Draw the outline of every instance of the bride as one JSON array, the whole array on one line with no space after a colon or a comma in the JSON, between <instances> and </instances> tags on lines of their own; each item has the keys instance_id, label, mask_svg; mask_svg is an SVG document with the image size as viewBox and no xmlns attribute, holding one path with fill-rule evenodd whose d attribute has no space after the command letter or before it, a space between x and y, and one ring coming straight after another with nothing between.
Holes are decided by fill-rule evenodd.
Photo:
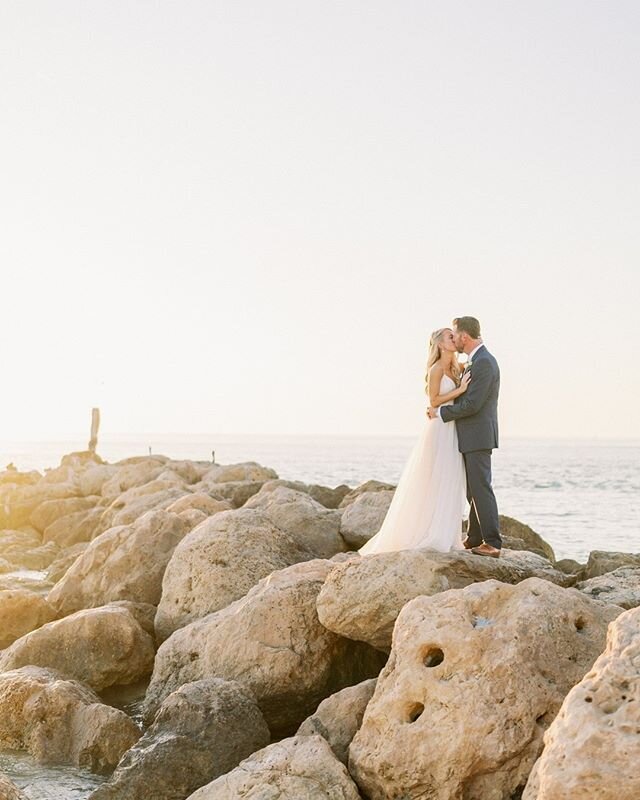
<instances>
[{"instance_id":1,"label":"bride","mask_svg":"<svg viewBox=\"0 0 640 800\"><path fill-rule=\"evenodd\" d=\"M455 422L444 423L438 418L426 422L405 466L381 529L358 552L363 555L375 553L415 548L429 548L445 552L462 549L462 520L466 507L466 481L463 457L459 451ZM432 333L427 365L426 388L432 408L452 404L455 399L466 391L471 377L470 372L461 377L462 369L457 359L457 352L451 328L443 328Z\"/></svg>"}]
</instances>

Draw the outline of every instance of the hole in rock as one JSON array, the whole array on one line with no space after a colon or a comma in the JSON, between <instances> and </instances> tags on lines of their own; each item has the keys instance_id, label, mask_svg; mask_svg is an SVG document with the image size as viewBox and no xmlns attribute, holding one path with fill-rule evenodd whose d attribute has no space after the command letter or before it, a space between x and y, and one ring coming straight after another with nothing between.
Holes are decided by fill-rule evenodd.
<instances>
[{"instance_id":1,"label":"hole in rock","mask_svg":"<svg viewBox=\"0 0 640 800\"><path fill-rule=\"evenodd\" d=\"M574 624L577 631L581 631L583 630L585 626L585 622L583 618L579 617L575 620Z\"/></svg>"},{"instance_id":2,"label":"hole in rock","mask_svg":"<svg viewBox=\"0 0 640 800\"><path fill-rule=\"evenodd\" d=\"M589 696L588 695L585 699L585 702L590 703L593 701L593 698Z\"/></svg>"},{"instance_id":3,"label":"hole in rock","mask_svg":"<svg viewBox=\"0 0 640 800\"><path fill-rule=\"evenodd\" d=\"M441 664L444 660L444 653L440 648L434 647L429 648L424 656L423 661L424 665L428 668L432 668L436 667Z\"/></svg>"},{"instance_id":4,"label":"hole in rock","mask_svg":"<svg viewBox=\"0 0 640 800\"><path fill-rule=\"evenodd\" d=\"M408 712L408 722L412 723L416 722L422 714L424 710L424 704L415 702L409 709Z\"/></svg>"}]
</instances>

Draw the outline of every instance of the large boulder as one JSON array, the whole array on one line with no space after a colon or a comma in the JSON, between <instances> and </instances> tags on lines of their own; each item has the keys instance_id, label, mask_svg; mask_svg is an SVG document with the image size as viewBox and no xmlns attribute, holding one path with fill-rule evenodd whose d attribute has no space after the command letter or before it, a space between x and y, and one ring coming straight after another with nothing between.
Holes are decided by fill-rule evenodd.
<instances>
[{"instance_id":1,"label":"large boulder","mask_svg":"<svg viewBox=\"0 0 640 800\"><path fill-rule=\"evenodd\" d=\"M588 562L584 571L584 579L594 578L616 570L621 567L640 567L640 554L622 552L592 551L589 556Z\"/></svg>"},{"instance_id":2,"label":"large boulder","mask_svg":"<svg viewBox=\"0 0 640 800\"><path fill-rule=\"evenodd\" d=\"M371 800L405 797L428 797L432 800L449 800L463 797L467 800L506 800L523 788L533 764L542 750L542 735L555 716L567 692L588 671L604 646L607 625L620 610L590 600L576 590L564 589L542 579L532 578L514 586L493 580L411 601L402 609L394 628L392 652L349 750L349 770L363 793Z\"/></svg>"},{"instance_id":3,"label":"large boulder","mask_svg":"<svg viewBox=\"0 0 640 800\"><path fill-rule=\"evenodd\" d=\"M326 508L305 493L295 491L286 487L279 487L272 491L260 492L247 501L244 508L260 510L275 525L295 539L300 545L320 558L330 558L334 555L347 549L344 541L340 534L340 513Z\"/></svg>"},{"instance_id":4,"label":"large boulder","mask_svg":"<svg viewBox=\"0 0 640 800\"><path fill-rule=\"evenodd\" d=\"M140 735L138 727L124 712L102 704L99 697L85 686L54 671L26 665L22 668L0 674L0 747L12 750L26 750L39 762L51 764L69 764L101 773L111 771L124 752L134 745Z\"/></svg>"},{"instance_id":5,"label":"large boulder","mask_svg":"<svg viewBox=\"0 0 640 800\"><path fill-rule=\"evenodd\" d=\"M246 481L263 483L269 480L278 478L277 473L273 469L262 466L256 462L243 462L238 464L222 465L217 464L212 466L203 473L201 480L206 483L213 484L218 484L232 482L242 482Z\"/></svg>"},{"instance_id":6,"label":"large boulder","mask_svg":"<svg viewBox=\"0 0 640 800\"><path fill-rule=\"evenodd\" d=\"M16 589L14 590L0 590L0 650L5 648L24 635L55 619L56 612L41 595L26 589Z\"/></svg>"},{"instance_id":7,"label":"large boulder","mask_svg":"<svg viewBox=\"0 0 640 800\"><path fill-rule=\"evenodd\" d=\"M118 526L105 532L93 540L86 549L74 562L48 595L48 600L57 610L61 616L83 608L97 607L115 600L129 600L157 605L161 597L162 580L166 566L175 548L189 529L188 524L177 515L164 511L151 511L130 525Z\"/></svg>"},{"instance_id":8,"label":"large boulder","mask_svg":"<svg viewBox=\"0 0 640 800\"><path fill-rule=\"evenodd\" d=\"M555 564L555 554L552 547L543 538L527 525L513 518L504 515L500 515L500 529L503 541L503 547L515 550L527 550L542 556Z\"/></svg>"},{"instance_id":9,"label":"large boulder","mask_svg":"<svg viewBox=\"0 0 640 800\"><path fill-rule=\"evenodd\" d=\"M95 507L100 499L98 496L91 497L76 497L54 500L48 500L41 503L36 507L30 515L29 522L36 530L42 533L57 520L61 518L80 511L86 511Z\"/></svg>"},{"instance_id":10,"label":"large boulder","mask_svg":"<svg viewBox=\"0 0 640 800\"><path fill-rule=\"evenodd\" d=\"M320 621L330 630L356 640L365 641L381 649L389 649L395 620L405 604L419 595L429 595L491 579L514 584L533 576L540 577L563 586L571 585L572 579L563 573L556 571L546 559L526 551L504 551L499 559L492 559L465 552L442 553L426 549L415 549L376 554L363 557L355 556L333 568L319 594L317 604Z\"/></svg>"},{"instance_id":11,"label":"large boulder","mask_svg":"<svg viewBox=\"0 0 640 800\"><path fill-rule=\"evenodd\" d=\"M317 706L319 702L340 689L376 675L386 659L384 655L366 645L349 641L324 628L318 619L315 606L316 597L333 563L325 560L312 560L273 573L261 581L244 597L223 609L177 630L158 650L145 705L145 716L150 720L164 698L185 683L209 677L237 680L252 691L274 735L284 735L293 731Z\"/></svg>"},{"instance_id":12,"label":"large boulder","mask_svg":"<svg viewBox=\"0 0 640 800\"><path fill-rule=\"evenodd\" d=\"M203 512L207 518L222 511L231 510L233 506L228 501L215 499L208 494L202 493L191 493L183 496L175 501L167 507L167 511L179 514L186 511L195 509Z\"/></svg>"},{"instance_id":13,"label":"large boulder","mask_svg":"<svg viewBox=\"0 0 640 800\"><path fill-rule=\"evenodd\" d=\"M88 542L79 542L62 550L54 560L49 565L46 572L47 580L52 584L57 583L64 575L81 554L88 548Z\"/></svg>"},{"instance_id":14,"label":"large boulder","mask_svg":"<svg viewBox=\"0 0 640 800\"><path fill-rule=\"evenodd\" d=\"M325 740L319 736L295 736L264 748L243 761L237 768L190 795L189 800L361 800L356 787L343 764L338 761Z\"/></svg>"},{"instance_id":15,"label":"large boulder","mask_svg":"<svg viewBox=\"0 0 640 800\"><path fill-rule=\"evenodd\" d=\"M635 608L619 616L609 627L606 648L586 675L567 695L558 714L544 736L545 747L532 772L523 795L523 800L634 800L640 797L640 773L637 766L640 761L640 620L640 608Z\"/></svg>"},{"instance_id":16,"label":"large boulder","mask_svg":"<svg viewBox=\"0 0 640 800\"><path fill-rule=\"evenodd\" d=\"M81 542L88 542L95 536L105 509L101 506L97 506L89 510L81 510L61 517L46 527L43 533L43 542L52 541L62 547L68 547Z\"/></svg>"},{"instance_id":17,"label":"large boulder","mask_svg":"<svg viewBox=\"0 0 640 800\"><path fill-rule=\"evenodd\" d=\"M64 499L78 496L79 490L77 486L72 483L48 483L42 478L38 483L30 485L17 485L8 484L0 485L0 529L17 529L28 524L30 516L39 505L47 501Z\"/></svg>"},{"instance_id":18,"label":"large boulder","mask_svg":"<svg viewBox=\"0 0 640 800\"><path fill-rule=\"evenodd\" d=\"M127 605L115 604L80 611L64 618L50 622L18 639L0 654L0 673L30 665L39 666L56 670L68 677L85 683L98 692L112 685L132 683L150 673L153 667L155 648L153 638L141 626L136 614Z\"/></svg>"},{"instance_id":19,"label":"large boulder","mask_svg":"<svg viewBox=\"0 0 640 800\"><path fill-rule=\"evenodd\" d=\"M341 518L340 533L350 549L357 550L379 531L386 516L394 495L393 491L382 490L378 491L362 492L344 510Z\"/></svg>"},{"instance_id":20,"label":"large boulder","mask_svg":"<svg viewBox=\"0 0 640 800\"><path fill-rule=\"evenodd\" d=\"M640 566L626 566L576 584L576 588L593 598L628 609L640 606Z\"/></svg>"},{"instance_id":21,"label":"large boulder","mask_svg":"<svg viewBox=\"0 0 640 800\"><path fill-rule=\"evenodd\" d=\"M116 498L103 513L92 539L112 527L131 524L150 511L166 509L179 499L190 493L184 486L156 480L148 484L131 489Z\"/></svg>"},{"instance_id":22,"label":"large boulder","mask_svg":"<svg viewBox=\"0 0 640 800\"><path fill-rule=\"evenodd\" d=\"M274 490L279 487L285 487L299 492L303 492L309 495L315 500L327 508L332 509L337 509L344 498L351 490L349 486L342 484L334 488L332 488L317 484L307 484L300 481L287 480L283 479L273 479L263 484L261 491L265 492Z\"/></svg>"},{"instance_id":23,"label":"large boulder","mask_svg":"<svg viewBox=\"0 0 640 800\"><path fill-rule=\"evenodd\" d=\"M304 721L298 730L296 735L320 735L327 740L337 758L346 765L348 761L348 748L361 724L366 707L373 695L377 680L373 678L355 685L345 688L322 701L314 713Z\"/></svg>"},{"instance_id":24,"label":"large boulder","mask_svg":"<svg viewBox=\"0 0 640 800\"><path fill-rule=\"evenodd\" d=\"M164 701L151 725L140 740L123 757L109 781L91 794L90 800L172 800L186 797L198 788L235 768L241 760L267 745L270 740L269 730L252 695L238 683L213 678L184 685Z\"/></svg>"},{"instance_id":25,"label":"large boulder","mask_svg":"<svg viewBox=\"0 0 640 800\"><path fill-rule=\"evenodd\" d=\"M383 491L385 492L389 491L394 492L396 488L396 485L376 480L369 480L350 491L344 496L340 504L339 508L345 508L356 500L358 496L364 493Z\"/></svg>"},{"instance_id":26,"label":"large boulder","mask_svg":"<svg viewBox=\"0 0 640 800\"><path fill-rule=\"evenodd\" d=\"M177 546L167 566L163 581L161 597L156 618L156 631L158 639L162 641L179 628L210 613L220 610L246 594L259 580L273 572L299 562L313 559L314 555L286 533L275 527L263 513L254 510L241 509L217 514L207 519L190 532Z\"/></svg>"},{"instance_id":27,"label":"large boulder","mask_svg":"<svg viewBox=\"0 0 640 800\"><path fill-rule=\"evenodd\" d=\"M101 496L114 498L134 487L141 486L155 479L165 468L166 459L159 457L142 457L127 463L119 463L115 474L102 485Z\"/></svg>"}]
</instances>

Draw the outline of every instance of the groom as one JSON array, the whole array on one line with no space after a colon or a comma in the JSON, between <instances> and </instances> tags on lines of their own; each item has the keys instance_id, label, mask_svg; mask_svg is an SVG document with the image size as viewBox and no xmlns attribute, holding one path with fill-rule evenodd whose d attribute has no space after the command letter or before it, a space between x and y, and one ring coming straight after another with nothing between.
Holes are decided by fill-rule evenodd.
<instances>
[{"instance_id":1,"label":"groom","mask_svg":"<svg viewBox=\"0 0 640 800\"><path fill-rule=\"evenodd\" d=\"M428 412L431 419L440 416L444 422L455 420L460 451L464 458L467 482L467 498L471 506L468 534L464 542L464 547L479 555L499 557L502 544L499 528L499 519L496 499L492 488L491 461L492 448L498 448L498 431L497 408L500 380L500 371L496 360L483 345L478 319L467 316L453 319L453 336L458 352L465 352L469 356L464 373L471 371L471 379L467 391L456 399L453 405L443 405Z\"/></svg>"}]
</instances>

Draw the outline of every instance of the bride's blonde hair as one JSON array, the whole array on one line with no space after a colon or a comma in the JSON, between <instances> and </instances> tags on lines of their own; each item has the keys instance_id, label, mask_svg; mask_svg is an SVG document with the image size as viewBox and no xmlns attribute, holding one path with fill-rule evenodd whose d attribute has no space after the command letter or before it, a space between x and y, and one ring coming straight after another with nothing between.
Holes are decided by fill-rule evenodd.
<instances>
[{"instance_id":1,"label":"bride's blonde hair","mask_svg":"<svg viewBox=\"0 0 640 800\"><path fill-rule=\"evenodd\" d=\"M441 343L444 333L452 329L446 327L434 331L431 335L429 343L429 352L427 362L425 380L425 393L429 394L429 377L432 366L441 358L441 353L439 345ZM462 368L458 361L457 357L454 356L451 363L451 369L456 385L459 385Z\"/></svg>"}]
</instances>

